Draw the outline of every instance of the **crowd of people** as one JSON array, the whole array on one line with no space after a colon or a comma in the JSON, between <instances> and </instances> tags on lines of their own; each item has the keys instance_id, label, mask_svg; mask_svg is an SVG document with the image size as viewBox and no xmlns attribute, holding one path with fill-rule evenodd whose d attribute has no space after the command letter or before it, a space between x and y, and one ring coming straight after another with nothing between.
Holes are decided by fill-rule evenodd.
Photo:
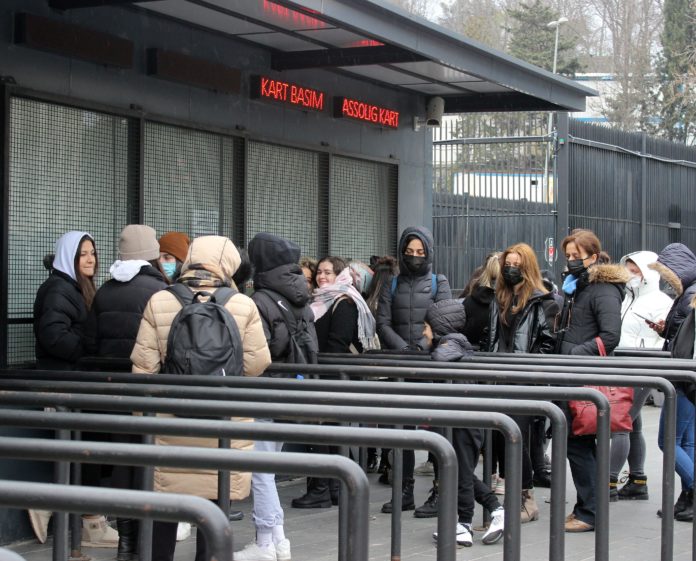
<instances>
[{"instance_id":1,"label":"crowd of people","mask_svg":"<svg viewBox=\"0 0 696 561\"><path fill-rule=\"evenodd\" d=\"M198 373L261 376L271 362L316 363L318 353L361 353L379 349L428 354L436 361L466 361L475 351L605 356L618 347L666 349L679 358L694 358L694 296L696 292L696 256L683 244L669 244L659 255L648 251L632 252L613 264L593 231L573 230L561 243L567 263L559 288L551 272L540 270L533 248L521 242L488 256L455 299L446 277L433 271L434 241L426 227L406 227L397 246L397 256L373 256L368 263L329 255L316 260L302 255L301 248L291 241L269 233L258 233L244 250L223 236L203 236L190 240L184 232L169 232L157 239L155 230L145 225L127 225L120 234L118 259L109 267L110 278L97 289L95 281L99 265L96 240L87 232L70 231L56 241L54 254L44 262L51 273L38 290L33 310L38 369L76 370L87 356L130 360L133 373ZM497 495L504 494L504 441L493 439L493 483L487 486L474 474L483 442L481 429L454 429L452 438L459 465L457 544L473 545L472 520L476 501L492 513L481 541L488 546L503 538L504 512ZM231 500L241 500L252 491L256 540L233 555L236 561L290 561L290 542L284 532L284 513L272 474L231 473ZM610 500L648 499L641 409L650 391L636 388L629 413L632 430L612 433ZM595 435L569 433L568 458L578 498L564 526L567 532L593 531L595 523ZM540 518L533 487L549 486L552 475L545 452L544 418L514 417L523 434L521 517L523 524ZM689 387L678 385L677 470L683 489L674 508L676 520L693 520L694 408ZM438 513L438 465L432 458L416 469L414 451L403 451L402 509L424 519ZM117 548L117 561L130 561L137 553L137 522L117 518L118 535L100 515L84 515L85 544ZM155 490L186 493L217 501L217 472L157 467L155 474ZM308 478L305 494L292 500L292 508L329 508L338 503L339 488L332 479ZM196 356L196 326L205 325L190 310L203 303L207 320L219 318L220 329L204 337L225 342L224 356ZM154 522L152 561L172 561L179 529L176 523ZM132 468L116 467L107 475L104 468L83 474L87 484L134 488L135 474ZM367 471L381 471L380 481L390 483L389 451L369 450ZM426 501L416 509L413 472L432 473L434 480ZM156 444L216 447L217 440L157 437ZM281 451L283 443L232 441L232 448ZM85 435L85 439L137 442L137 436ZM204 537L197 533L196 561L209 559ZM44 539L46 519L32 512L32 522ZM618 489L620 472L627 460L629 472L625 484ZM314 447L314 452L339 453L333 447ZM561 404L573 426L573 411L567 404ZM391 501L382 505L382 513L392 513ZM657 444L663 446L663 420ZM231 519L242 519L242 512L232 512Z\"/></svg>"}]
</instances>

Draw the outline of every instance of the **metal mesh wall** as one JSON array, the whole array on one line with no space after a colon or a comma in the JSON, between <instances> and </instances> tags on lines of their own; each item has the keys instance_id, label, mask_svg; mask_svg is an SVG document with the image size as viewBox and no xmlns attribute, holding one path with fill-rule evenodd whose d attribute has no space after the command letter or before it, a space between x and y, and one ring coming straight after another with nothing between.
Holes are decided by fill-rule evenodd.
<instances>
[{"instance_id":1,"label":"metal mesh wall","mask_svg":"<svg viewBox=\"0 0 696 561\"><path fill-rule=\"evenodd\" d=\"M319 250L318 237L318 220L317 203L319 195L319 175L318 171L319 155L310 151L253 141L248 141L247 148L246 216L246 238L247 242L257 233L266 231L287 238L299 244L303 255L316 256Z\"/></svg>"},{"instance_id":2,"label":"metal mesh wall","mask_svg":"<svg viewBox=\"0 0 696 561\"><path fill-rule=\"evenodd\" d=\"M371 255L394 255L396 250L396 217L397 205L396 166L350 158L335 156L331 161L329 203L330 212L329 231L329 252L334 255L361 260L368 262Z\"/></svg>"},{"instance_id":3,"label":"metal mesh wall","mask_svg":"<svg viewBox=\"0 0 696 561\"><path fill-rule=\"evenodd\" d=\"M127 221L127 120L116 116L15 97L10 101L10 142L9 185L10 193L8 259L8 365L16 365L34 359L34 339L31 324L35 292L48 275L42 264L44 256L53 251L55 241L65 232L71 230L86 230L94 236L100 263L97 286L107 278L109 265L115 257L115 248L119 233Z\"/></svg>"},{"instance_id":4,"label":"metal mesh wall","mask_svg":"<svg viewBox=\"0 0 696 561\"><path fill-rule=\"evenodd\" d=\"M156 229L158 236L168 231L183 231L192 238L207 234L232 236L232 187L233 139L225 136L151 122L146 122L144 132L144 222Z\"/></svg>"}]
</instances>

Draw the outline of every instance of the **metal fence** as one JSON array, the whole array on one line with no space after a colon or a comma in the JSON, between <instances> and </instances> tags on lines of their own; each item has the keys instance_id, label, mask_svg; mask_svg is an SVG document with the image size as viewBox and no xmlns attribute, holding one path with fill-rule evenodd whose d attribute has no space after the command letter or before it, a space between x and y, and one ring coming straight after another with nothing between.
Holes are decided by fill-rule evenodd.
<instances>
[{"instance_id":1,"label":"metal fence","mask_svg":"<svg viewBox=\"0 0 696 561\"><path fill-rule=\"evenodd\" d=\"M542 268L551 268L560 273L557 247L564 236L573 228L589 228L598 234L606 251L616 260L627 253L641 249L659 252L668 243L679 242L696 249L696 199L692 194L696 179L696 149L658 139L643 133L630 133L569 119L567 114L557 114L557 127L550 128L550 114L524 113L516 114L449 116L433 136L433 221L436 244L436 271L447 275L452 287L463 288L474 269L482 263L489 252L502 249L515 242L526 242L534 248Z\"/></svg>"}]
</instances>

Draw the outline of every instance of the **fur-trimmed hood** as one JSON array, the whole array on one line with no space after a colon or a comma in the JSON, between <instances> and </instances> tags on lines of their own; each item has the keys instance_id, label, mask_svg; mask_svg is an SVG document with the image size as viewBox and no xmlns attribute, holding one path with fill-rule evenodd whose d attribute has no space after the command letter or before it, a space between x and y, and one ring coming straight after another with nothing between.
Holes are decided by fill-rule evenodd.
<instances>
[{"instance_id":1,"label":"fur-trimmed hood","mask_svg":"<svg viewBox=\"0 0 696 561\"><path fill-rule=\"evenodd\" d=\"M603 265L594 265L588 269L588 283L606 283L621 284L625 285L630 279L630 275L624 266L616 264L605 264Z\"/></svg>"},{"instance_id":2,"label":"fur-trimmed hood","mask_svg":"<svg viewBox=\"0 0 696 561\"><path fill-rule=\"evenodd\" d=\"M672 286L678 297L682 294L686 288L696 283L696 257L688 247L680 243L674 243L666 246L660 253L656 263L649 265L651 269L656 270L665 281Z\"/></svg>"}]
</instances>

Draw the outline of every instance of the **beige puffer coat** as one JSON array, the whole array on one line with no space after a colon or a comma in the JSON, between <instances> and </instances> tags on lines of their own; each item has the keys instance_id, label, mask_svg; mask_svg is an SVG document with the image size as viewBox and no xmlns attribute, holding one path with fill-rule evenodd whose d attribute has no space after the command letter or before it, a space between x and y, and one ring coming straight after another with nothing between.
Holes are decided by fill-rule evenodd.
<instances>
[{"instance_id":1,"label":"beige puffer coat","mask_svg":"<svg viewBox=\"0 0 696 561\"><path fill-rule=\"evenodd\" d=\"M145 309L131 358L134 373L158 373L166 355L166 346L171 325L181 306L173 294L167 291L162 291L153 295ZM213 292L215 284L221 281L228 286L232 285L231 277L239 266L241 261L238 251L228 238L217 236L206 236L195 239L191 244L187 258L182 267L182 274L180 280L190 285L195 283L195 289ZM257 308L253 301L245 295L237 294L228 300L225 307L233 316L238 326L243 346L243 371L246 376L259 376L272 361ZM198 470L156 467L155 472L155 491L190 494L210 499L217 499L217 472L212 470ZM206 447L217 447L217 440L213 439L157 436L155 444ZM250 473L231 473L231 499L239 500L248 496L250 488ZM231 448L253 450L253 441L232 440ZM234 420L252 421L248 419L234 418Z\"/></svg>"}]
</instances>

